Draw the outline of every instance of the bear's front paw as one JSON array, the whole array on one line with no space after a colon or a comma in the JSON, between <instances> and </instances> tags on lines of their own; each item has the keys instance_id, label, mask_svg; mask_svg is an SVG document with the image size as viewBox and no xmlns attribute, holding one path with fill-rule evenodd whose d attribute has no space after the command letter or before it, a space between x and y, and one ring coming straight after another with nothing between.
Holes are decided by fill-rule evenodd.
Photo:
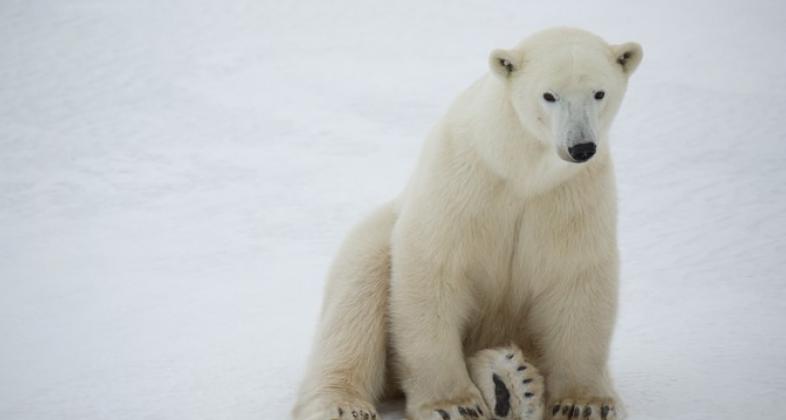
<instances>
[{"instance_id":1,"label":"bear's front paw","mask_svg":"<svg viewBox=\"0 0 786 420\"><path fill-rule=\"evenodd\" d=\"M487 420L491 419L489 412L484 403L480 397L476 397L466 396L468 397L455 398L423 405L420 411L421 415L420 419L427 420Z\"/></svg>"},{"instance_id":2,"label":"bear's front paw","mask_svg":"<svg viewBox=\"0 0 786 420\"><path fill-rule=\"evenodd\" d=\"M616 408L613 400L609 398L576 399L564 398L552 404L550 409L551 419L561 420L568 419L593 420L617 420L617 415Z\"/></svg>"}]
</instances>

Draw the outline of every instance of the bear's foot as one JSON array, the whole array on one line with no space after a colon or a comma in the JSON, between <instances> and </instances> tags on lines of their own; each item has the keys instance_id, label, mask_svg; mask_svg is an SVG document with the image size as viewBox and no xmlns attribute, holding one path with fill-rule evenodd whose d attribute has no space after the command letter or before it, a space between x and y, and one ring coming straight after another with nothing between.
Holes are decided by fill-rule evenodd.
<instances>
[{"instance_id":1,"label":"bear's foot","mask_svg":"<svg viewBox=\"0 0 786 420\"><path fill-rule=\"evenodd\" d=\"M360 405L347 403L338 405L335 410L337 415L334 419L339 420L378 420L378 415L374 409L368 405L364 404Z\"/></svg>"},{"instance_id":2,"label":"bear's foot","mask_svg":"<svg viewBox=\"0 0 786 420\"><path fill-rule=\"evenodd\" d=\"M417 419L430 420L487 420L492 419L489 414L488 410L483 402L481 397L466 396L427 404L423 405L419 411L420 415Z\"/></svg>"},{"instance_id":3,"label":"bear's foot","mask_svg":"<svg viewBox=\"0 0 786 420\"><path fill-rule=\"evenodd\" d=\"M341 400L325 399L311 404L305 409L295 415L295 419L310 420L381 420L381 418L377 413L372 404L359 400L352 401L348 400Z\"/></svg>"},{"instance_id":4,"label":"bear's foot","mask_svg":"<svg viewBox=\"0 0 786 420\"><path fill-rule=\"evenodd\" d=\"M550 409L551 419L562 420L568 419L591 420L615 420L618 418L616 408L613 400L608 398L576 399L570 399L566 398L560 400L552 405Z\"/></svg>"},{"instance_id":5,"label":"bear's foot","mask_svg":"<svg viewBox=\"0 0 786 420\"><path fill-rule=\"evenodd\" d=\"M544 408L544 380L535 366L527 361L518 347L512 345L507 347L482 350L469 359L469 369L471 378L481 392L494 417L501 420L539 420L543 418Z\"/></svg>"}]
</instances>

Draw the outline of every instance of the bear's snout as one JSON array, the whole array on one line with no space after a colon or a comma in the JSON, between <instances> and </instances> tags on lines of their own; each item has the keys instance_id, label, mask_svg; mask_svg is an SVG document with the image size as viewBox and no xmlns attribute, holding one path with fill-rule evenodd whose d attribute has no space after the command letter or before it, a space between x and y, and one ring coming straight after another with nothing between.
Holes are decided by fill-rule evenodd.
<instances>
[{"instance_id":1,"label":"bear's snout","mask_svg":"<svg viewBox=\"0 0 786 420\"><path fill-rule=\"evenodd\" d=\"M568 148L568 152L572 159L576 162L583 162L587 161L595 155L596 149L596 144L592 142L587 143L583 143L577 144Z\"/></svg>"}]
</instances>

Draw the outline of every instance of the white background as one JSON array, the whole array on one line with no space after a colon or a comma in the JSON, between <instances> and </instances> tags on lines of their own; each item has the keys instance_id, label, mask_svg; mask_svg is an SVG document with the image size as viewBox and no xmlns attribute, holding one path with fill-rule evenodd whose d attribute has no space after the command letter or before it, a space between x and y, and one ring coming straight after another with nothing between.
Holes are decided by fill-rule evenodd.
<instances>
[{"instance_id":1,"label":"white background","mask_svg":"<svg viewBox=\"0 0 786 420\"><path fill-rule=\"evenodd\" d=\"M639 41L646 52L612 132L620 192L620 237L623 266L622 306L613 347L612 368L633 419L740 419L786 417L786 105L786 7L782 1L606 2L427 2L152 1L5 1L0 9L0 419L286 419L314 329L325 271L342 237L355 221L400 190L413 166L424 135L458 93L486 71L488 51L511 46L528 33L554 25L576 25L597 33L611 42ZM401 418L395 408L385 418Z\"/></svg>"}]
</instances>

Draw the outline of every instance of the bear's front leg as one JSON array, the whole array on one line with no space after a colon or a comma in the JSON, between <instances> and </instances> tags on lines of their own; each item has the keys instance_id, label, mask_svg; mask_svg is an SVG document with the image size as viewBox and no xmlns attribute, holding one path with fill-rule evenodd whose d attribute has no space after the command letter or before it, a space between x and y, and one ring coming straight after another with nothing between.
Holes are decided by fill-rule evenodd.
<instances>
[{"instance_id":1,"label":"bear's front leg","mask_svg":"<svg viewBox=\"0 0 786 420\"><path fill-rule=\"evenodd\" d=\"M461 331L468 314L471 301L470 288L461 282L467 281L454 262L439 259L436 255L427 255L405 246L394 246L393 273L391 284L390 314L392 346L396 355L398 372L407 400L407 414L409 420L490 419L491 415L479 391L470 378L463 353Z\"/></svg>"},{"instance_id":2,"label":"bear's front leg","mask_svg":"<svg viewBox=\"0 0 786 420\"><path fill-rule=\"evenodd\" d=\"M605 264L597 264L579 271L575 274L552 284L533 304L530 314L531 327L542 356L539 365L545 375L549 401L546 412L555 419L579 418L611 420L620 418L618 403L607 370L608 353L616 314L617 300L617 272L616 259Z\"/></svg>"}]
</instances>

